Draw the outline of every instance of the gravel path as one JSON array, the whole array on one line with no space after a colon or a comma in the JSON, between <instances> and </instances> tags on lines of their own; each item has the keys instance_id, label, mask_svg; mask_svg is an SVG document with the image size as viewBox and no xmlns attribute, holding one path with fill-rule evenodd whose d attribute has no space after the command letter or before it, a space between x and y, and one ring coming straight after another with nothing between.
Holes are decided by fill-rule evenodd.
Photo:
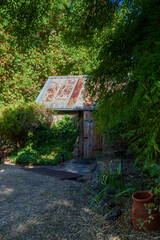
<instances>
[{"instance_id":1,"label":"gravel path","mask_svg":"<svg viewBox=\"0 0 160 240\"><path fill-rule=\"evenodd\" d=\"M160 240L160 234L159 230L154 232L138 232L134 230L131 221L131 215L130 213L131 205L130 201L123 210L123 213L121 217L113 223L106 221L106 216L98 215L87 208L93 199L89 199L90 193L90 185L87 183L82 183L74 181L64 180L59 180L50 176L46 176L23 170L18 166L2 164L0 166L0 240Z\"/></svg>"},{"instance_id":2,"label":"gravel path","mask_svg":"<svg viewBox=\"0 0 160 240\"><path fill-rule=\"evenodd\" d=\"M83 184L78 182L66 180L62 181L58 180L53 177L46 176L24 171L17 166L11 165L0 165L0 240L5 240L24 239L28 240L32 239L37 240L45 239L62 240L83 240L98 239L93 237L95 233L94 224L92 221L92 212L88 210L87 193L84 189L86 187L84 183Z\"/></svg>"}]
</instances>

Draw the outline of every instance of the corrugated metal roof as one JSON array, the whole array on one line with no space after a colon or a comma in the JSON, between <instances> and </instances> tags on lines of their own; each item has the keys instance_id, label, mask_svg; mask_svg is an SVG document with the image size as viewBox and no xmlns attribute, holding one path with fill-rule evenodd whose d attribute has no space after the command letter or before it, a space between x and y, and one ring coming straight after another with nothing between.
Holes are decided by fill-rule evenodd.
<instances>
[{"instance_id":1,"label":"corrugated metal roof","mask_svg":"<svg viewBox=\"0 0 160 240\"><path fill-rule=\"evenodd\" d=\"M43 88L40 93L36 100L37 103L41 104L43 103L48 107L54 110L92 110L93 108L93 103L90 98L85 96L85 80L87 76L83 75L78 75L80 76L55 76L49 77Z\"/></svg>"}]
</instances>

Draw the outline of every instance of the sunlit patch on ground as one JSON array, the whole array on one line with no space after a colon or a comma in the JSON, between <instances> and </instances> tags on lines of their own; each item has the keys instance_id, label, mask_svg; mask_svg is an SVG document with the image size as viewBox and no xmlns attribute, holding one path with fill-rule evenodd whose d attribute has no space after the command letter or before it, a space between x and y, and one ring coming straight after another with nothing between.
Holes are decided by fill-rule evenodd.
<instances>
[{"instance_id":1,"label":"sunlit patch on ground","mask_svg":"<svg viewBox=\"0 0 160 240\"><path fill-rule=\"evenodd\" d=\"M0 186L0 195L5 196L3 195L9 196L7 195L11 195L14 190L13 188L8 188L4 185Z\"/></svg>"}]
</instances>

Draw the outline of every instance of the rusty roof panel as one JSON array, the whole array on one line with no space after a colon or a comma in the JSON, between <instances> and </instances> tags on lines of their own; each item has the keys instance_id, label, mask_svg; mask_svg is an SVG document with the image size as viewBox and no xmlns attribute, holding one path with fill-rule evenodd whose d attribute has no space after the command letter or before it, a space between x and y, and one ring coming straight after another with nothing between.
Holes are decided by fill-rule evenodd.
<instances>
[{"instance_id":1,"label":"rusty roof panel","mask_svg":"<svg viewBox=\"0 0 160 240\"><path fill-rule=\"evenodd\" d=\"M84 80L84 78L79 78L78 81L77 81L74 89L67 105L67 108L73 108L75 104L77 101L77 99L81 91L82 87L84 83L85 78Z\"/></svg>"},{"instance_id":2,"label":"rusty roof panel","mask_svg":"<svg viewBox=\"0 0 160 240\"><path fill-rule=\"evenodd\" d=\"M91 110L92 108L92 103L89 99L88 97L84 98L84 85L86 77L87 76L52 76L54 77L49 77L49 78L38 97L37 98L36 102L41 104L42 103L47 104L45 105L55 110L83 110L83 109L87 110Z\"/></svg>"}]
</instances>

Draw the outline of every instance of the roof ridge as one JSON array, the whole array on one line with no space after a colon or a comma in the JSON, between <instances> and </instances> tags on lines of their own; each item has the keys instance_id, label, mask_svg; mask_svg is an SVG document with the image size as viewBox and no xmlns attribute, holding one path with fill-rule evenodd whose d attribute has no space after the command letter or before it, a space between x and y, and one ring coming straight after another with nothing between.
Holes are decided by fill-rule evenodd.
<instances>
[{"instance_id":1,"label":"roof ridge","mask_svg":"<svg viewBox=\"0 0 160 240\"><path fill-rule=\"evenodd\" d=\"M65 76L50 76L47 78L71 78L76 77L74 78L79 77L87 77L89 75L67 75Z\"/></svg>"}]
</instances>

